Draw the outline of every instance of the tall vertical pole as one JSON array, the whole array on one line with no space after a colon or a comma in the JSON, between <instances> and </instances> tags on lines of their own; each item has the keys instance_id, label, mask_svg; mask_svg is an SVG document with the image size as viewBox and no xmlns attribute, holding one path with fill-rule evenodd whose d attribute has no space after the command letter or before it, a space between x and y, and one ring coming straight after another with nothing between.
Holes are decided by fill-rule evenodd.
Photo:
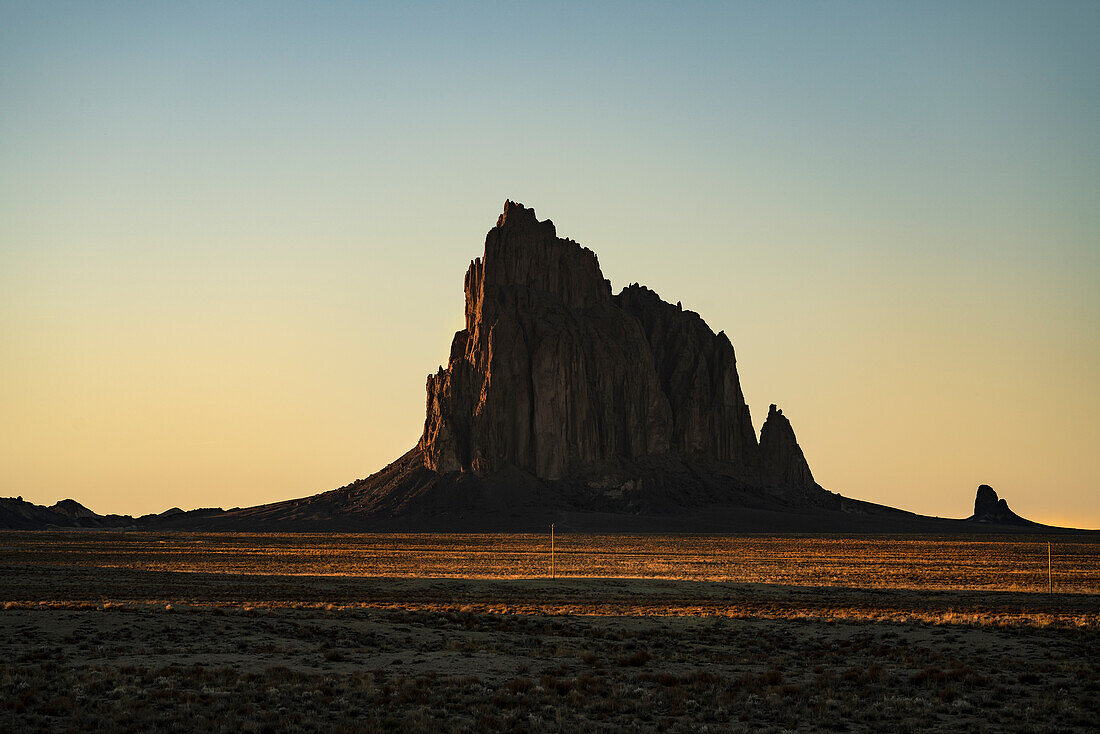
<instances>
[{"instance_id":1,"label":"tall vertical pole","mask_svg":"<svg viewBox=\"0 0 1100 734\"><path fill-rule=\"evenodd\" d=\"M551 524L551 571L552 579L556 579L555 568L555 558L554 535L554 524Z\"/></svg>"},{"instance_id":2,"label":"tall vertical pole","mask_svg":"<svg viewBox=\"0 0 1100 734\"><path fill-rule=\"evenodd\" d=\"M1051 544L1048 540L1048 595L1052 595L1052 574L1051 551Z\"/></svg>"}]
</instances>

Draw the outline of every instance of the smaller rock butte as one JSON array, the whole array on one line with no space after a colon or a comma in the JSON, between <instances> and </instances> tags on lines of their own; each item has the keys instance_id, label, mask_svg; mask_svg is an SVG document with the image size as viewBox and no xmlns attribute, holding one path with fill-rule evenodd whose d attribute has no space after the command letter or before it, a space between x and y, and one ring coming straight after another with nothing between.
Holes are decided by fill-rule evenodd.
<instances>
[{"instance_id":1,"label":"smaller rock butte","mask_svg":"<svg viewBox=\"0 0 1100 734\"><path fill-rule=\"evenodd\" d=\"M1004 524L1029 525L1038 525L1033 522L1019 516L1010 509L1005 499L999 498L995 490L989 485L983 484L978 487L975 498L974 513L970 520L981 522Z\"/></svg>"},{"instance_id":2,"label":"smaller rock butte","mask_svg":"<svg viewBox=\"0 0 1100 734\"><path fill-rule=\"evenodd\" d=\"M465 278L465 328L454 335L447 366L427 379L427 415L419 446L426 467L436 473L469 472L481 476L513 466L544 480L557 480L606 463L668 454L689 461L723 462L769 482L796 487L817 486L788 420L773 405L758 443L738 378L734 348L723 331L715 334L697 314L662 300L656 293L636 283L614 296L593 252L571 240L559 238L551 220L539 221L533 210L507 200L502 214L487 235L483 257L472 261Z\"/></svg>"}]
</instances>

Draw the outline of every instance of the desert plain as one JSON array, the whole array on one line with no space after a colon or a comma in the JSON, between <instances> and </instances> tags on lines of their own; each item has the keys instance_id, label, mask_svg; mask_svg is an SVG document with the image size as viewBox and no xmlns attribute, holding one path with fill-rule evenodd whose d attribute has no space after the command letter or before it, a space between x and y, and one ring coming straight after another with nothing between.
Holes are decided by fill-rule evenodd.
<instances>
[{"instance_id":1,"label":"desert plain","mask_svg":"<svg viewBox=\"0 0 1100 734\"><path fill-rule=\"evenodd\" d=\"M1093 535L1033 536L557 536L551 573L550 535L272 535L61 531L0 533L0 729L7 731L616 731L1093 731L1100 718L1100 543Z\"/></svg>"}]
</instances>

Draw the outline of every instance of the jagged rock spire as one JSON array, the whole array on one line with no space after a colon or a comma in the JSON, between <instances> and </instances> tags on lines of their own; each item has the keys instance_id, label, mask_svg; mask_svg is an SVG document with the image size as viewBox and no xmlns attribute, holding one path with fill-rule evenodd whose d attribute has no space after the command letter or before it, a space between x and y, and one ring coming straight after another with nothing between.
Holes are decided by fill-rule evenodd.
<instances>
[{"instance_id":1,"label":"jagged rock spire","mask_svg":"<svg viewBox=\"0 0 1100 734\"><path fill-rule=\"evenodd\" d=\"M759 454L761 469L766 478L778 483L800 487L814 486L815 482L807 462L797 441L791 424L774 403L769 406L769 413L761 430Z\"/></svg>"}]
</instances>

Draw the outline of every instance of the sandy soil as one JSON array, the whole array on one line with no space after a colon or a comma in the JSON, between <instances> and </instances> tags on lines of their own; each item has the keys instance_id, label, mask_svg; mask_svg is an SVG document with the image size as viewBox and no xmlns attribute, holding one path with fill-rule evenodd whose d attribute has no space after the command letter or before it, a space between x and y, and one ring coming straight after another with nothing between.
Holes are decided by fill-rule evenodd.
<instances>
[{"instance_id":1,"label":"sandy soil","mask_svg":"<svg viewBox=\"0 0 1100 734\"><path fill-rule=\"evenodd\" d=\"M0 566L0 699L0 728L10 731L116 729L240 730L587 731L948 730L1058 731L1093 730L1100 713L1100 596L1005 592L915 591L625 579L491 580L356 578L192 573L25 565Z\"/></svg>"}]
</instances>

